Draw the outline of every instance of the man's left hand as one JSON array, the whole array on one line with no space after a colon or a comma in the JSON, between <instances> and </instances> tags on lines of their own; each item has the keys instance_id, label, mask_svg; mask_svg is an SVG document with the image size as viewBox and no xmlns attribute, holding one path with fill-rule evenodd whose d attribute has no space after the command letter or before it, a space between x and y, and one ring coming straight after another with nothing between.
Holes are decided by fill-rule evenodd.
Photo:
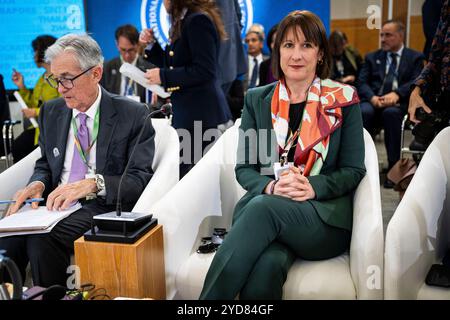
<instances>
[{"instance_id":1,"label":"man's left hand","mask_svg":"<svg viewBox=\"0 0 450 320\"><path fill-rule=\"evenodd\" d=\"M388 107L397 105L400 99L399 95L395 92L391 92L381 97L380 98L380 99L382 103L382 107Z\"/></svg>"},{"instance_id":2,"label":"man's left hand","mask_svg":"<svg viewBox=\"0 0 450 320\"><path fill-rule=\"evenodd\" d=\"M91 178L78 181L73 183L62 185L58 187L48 196L46 206L48 210L64 210L68 208L75 202L80 199L85 198L89 194L97 191L97 187L95 179Z\"/></svg>"}]
</instances>

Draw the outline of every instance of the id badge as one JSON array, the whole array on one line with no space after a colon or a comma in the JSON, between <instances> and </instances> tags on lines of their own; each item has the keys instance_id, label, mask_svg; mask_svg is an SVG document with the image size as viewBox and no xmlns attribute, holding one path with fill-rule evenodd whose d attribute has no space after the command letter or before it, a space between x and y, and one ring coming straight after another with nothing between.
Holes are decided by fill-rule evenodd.
<instances>
[{"instance_id":1,"label":"id badge","mask_svg":"<svg viewBox=\"0 0 450 320\"><path fill-rule=\"evenodd\" d=\"M126 97L140 103L141 101L140 96L134 95L127 95Z\"/></svg>"},{"instance_id":2,"label":"id badge","mask_svg":"<svg viewBox=\"0 0 450 320\"><path fill-rule=\"evenodd\" d=\"M282 166L280 162L275 162L273 166L274 167L274 171L275 179L278 180L280 180L279 179L283 173L284 172L289 171L290 167L294 166L294 163L292 162L287 163Z\"/></svg>"}]
</instances>

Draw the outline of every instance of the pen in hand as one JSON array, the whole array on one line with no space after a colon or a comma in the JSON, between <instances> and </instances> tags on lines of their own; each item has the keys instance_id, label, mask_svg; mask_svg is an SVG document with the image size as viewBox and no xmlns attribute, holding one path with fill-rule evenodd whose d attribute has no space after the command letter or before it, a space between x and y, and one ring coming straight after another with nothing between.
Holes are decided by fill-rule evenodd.
<instances>
[{"instance_id":1,"label":"pen in hand","mask_svg":"<svg viewBox=\"0 0 450 320\"><path fill-rule=\"evenodd\" d=\"M24 203L29 204L35 202L40 202L44 201L44 198L32 198L24 201ZM0 204L12 204L16 203L16 200L0 200Z\"/></svg>"}]
</instances>

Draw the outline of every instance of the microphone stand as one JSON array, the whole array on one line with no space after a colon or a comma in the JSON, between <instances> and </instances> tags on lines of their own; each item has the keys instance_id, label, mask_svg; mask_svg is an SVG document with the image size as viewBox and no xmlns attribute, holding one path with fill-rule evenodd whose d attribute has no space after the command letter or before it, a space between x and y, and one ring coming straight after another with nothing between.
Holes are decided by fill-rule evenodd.
<instances>
[{"instance_id":1,"label":"microphone stand","mask_svg":"<svg viewBox=\"0 0 450 320\"><path fill-rule=\"evenodd\" d=\"M134 243L150 229L157 224L157 219L154 219L152 214L146 213L122 212L122 204L121 193L123 181L130 167L134 154L142 136L149 118L156 114L161 113L166 114L170 113L172 106L170 102L161 106L161 108L150 113L144 118L144 123L137 137L137 139L124 170L121 176L118 187L117 196L116 211L106 213L94 216L91 226L91 230L87 231L84 236L85 240L90 241L98 241L122 243Z\"/></svg>"}]
</instances>

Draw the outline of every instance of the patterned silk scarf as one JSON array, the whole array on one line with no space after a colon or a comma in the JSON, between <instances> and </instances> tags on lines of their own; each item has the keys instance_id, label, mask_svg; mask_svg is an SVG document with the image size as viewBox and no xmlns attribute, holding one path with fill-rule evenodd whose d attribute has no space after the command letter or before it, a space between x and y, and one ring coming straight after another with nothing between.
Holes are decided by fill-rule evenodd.
<instances>
[{"instance_id":1,"label":"patterned silk scarf","mask_svg":"<svg viewBox=\"0 0 450 320\"><path fill-rule=\"evenodd\" d=\"M327 155L329 149L330 135L338 128L342 125L342 107L352 105L360 101L354 88L328 79L322 81L317 76L308 90L307 101L303 114L300 126L301 130L298 136L297 141L294 158L294 163L296 167L302 167L304 176L311 176L319 174ZM289 121L290 93L283 80L277 83L271 103L272 122L279 148L280 154L284 151L287 143L295 133L291 132L289 128Z\"/></svg>"}]
</instances>

